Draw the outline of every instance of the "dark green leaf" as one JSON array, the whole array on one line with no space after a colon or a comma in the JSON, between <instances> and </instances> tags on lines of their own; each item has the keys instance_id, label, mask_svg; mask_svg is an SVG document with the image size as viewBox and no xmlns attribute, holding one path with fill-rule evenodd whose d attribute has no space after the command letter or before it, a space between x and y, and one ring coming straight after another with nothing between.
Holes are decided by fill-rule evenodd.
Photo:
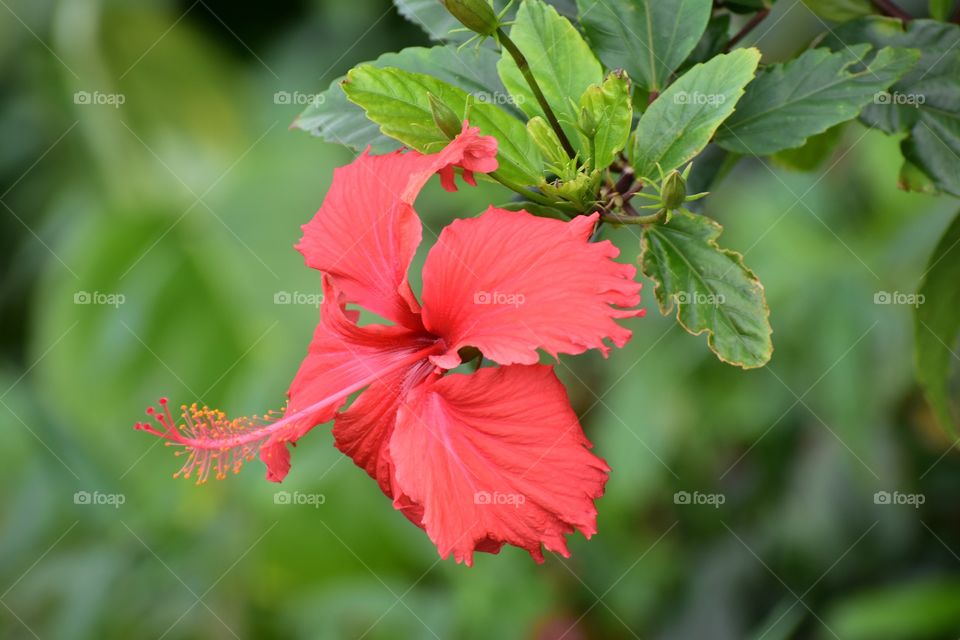
<instances>
[{"instance_id":1,"label":"dark green leaf","mask_svg":"<svg viewBox=\"0 0 960 640\"><path fill-rule=\"evenodd\" d=\"M694 336L707 332L708 345L721 361L747 368L761 367L768 362L773 350L768 310L760 280L745 266L741 254L720 248L716 242L723 228L711 219L680 210L667 224L649 226L643 230L640 259L644 274L656 282L654 292L663 315L670 314L676 303L678 323Z\"/></svg>"},{"instance_id":2,"label":"dark green leaf","mask_svg":"<svg viewBox=\"0 0 960 640\"><path fill-rule=\"evenodd\" d=\"M941 425L952 433L956 432L955 425L960 416L956 402L950 398L951 382L956 379L960 357L957 352L960 335L960 232L960 214L958 214L943 235L930 257L923 284L920 288L915 316L915 347L918 379Z\"/></svg>"},{"instance_id":3,"label":"dark green leaf","mask_svg":"<svg viewBox=\"0 0 960 640\"><path fill-rule=\"evenodd\" d=\"M760 55L755 48L738 50L717 56L706 63L695 65L675 82L651 104L638 123L632 148L631 161L639 176L656 176L658 163L664 172L677 168L697 155L707 144L719 126L733 111L747 84L753 77Z\"/></svg>"},{"instance_id":4,"label":"dark green leaf","mask_svg":"<svg viewBox=\"0 0 960 640\"><path fill-rule=\"evenodd\" d=\"M662 91L669 82L669 78L693 50L704 32L711 14L712 0L678 0L671 2L652 0L577 0L581 22L591 43L606 66L611 69L623 68L639 86L651 91Z\"/></svg>"},{"instance_id":5,"label":"dark green leaf","mask_svg":"<svg viewBox=\"0 0 960 640\"><path fill-rule=\"evenodd\" d=\"M769 9L775 0L725 0L722 5L733 13L743 14L748 13L755 13L765 9Z\"/></svg>"},{"instance_id":6,"label":"dark green leaf","mask_svg":"<svg viewBox=\"0 0 960 640\"><path fill-rule=\"evenodd\" d=\"M723 51L730 39L730 14L722 13L711 18L704 32L696 46L679 69L684 70L695 64L705 62Z\"/></svg>"},{"instance_id":7,"label":"dark green leaf","mask_svg":"<svg viewBox=\"0 0 960 640\"><path fill-rule=\"evenodd\" d=\"M880 50L868 65L851 70L870 50L870 44L856 44L833 53L825 48L810 50L790 62L769 66L748 86L734 113L723 125L717 135L716 142L727 149L741 154L766 155L801 146L810 137L857 116L861 110L911 68L919 58L917 50L886 48Z\"/></svg>"},{"instance_id":8,"label":"dark green leaf","mask_svg":"<svg viewBox=\"0 0 960 640\"><path fill-rule=\"evenodd\" d=\"M877 47L893 46L919 49L922 54L918 63L889 89L889 93L864 109L860 118L868 125L878 127L891 134L909 133L900 146L905 159L927 174L939 189L960 196L960 172L956 169L960 161L960 26L928 20L912 20L905 26L897 19L871 16L841 26L822 42L835 50L843 50L850 42L868 42Z\"/></svg>"}]
</instances>

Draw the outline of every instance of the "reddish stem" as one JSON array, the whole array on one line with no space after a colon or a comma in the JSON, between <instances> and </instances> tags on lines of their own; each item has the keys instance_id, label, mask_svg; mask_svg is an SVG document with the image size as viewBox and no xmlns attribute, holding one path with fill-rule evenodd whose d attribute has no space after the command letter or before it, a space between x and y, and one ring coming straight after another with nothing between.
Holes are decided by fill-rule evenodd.
<instances>
[{"instance_id":1,"label":"reddish stem","mask_svg":"<svg viewBox=\"0 0 960 640\"><path fill-rule=\"evenodd\" d=\"M872 0L872 4L886 16L897 18L905 22L913 19L913 17L891 0Z\"/></svg>"},{"instance_id":2,"label":"reddish stem","mask_svg":"<svg viewBox=\"0 0 960 640\"><path fill-rule=\"evenodd\" d=\"M741 30L736 33L728 42L724 48L724 51L728 52L742 40L747 35L755 28L766 18L770 11L769 9L764 9L755 14L744 26Z\"/></svg>"}]
</instances>

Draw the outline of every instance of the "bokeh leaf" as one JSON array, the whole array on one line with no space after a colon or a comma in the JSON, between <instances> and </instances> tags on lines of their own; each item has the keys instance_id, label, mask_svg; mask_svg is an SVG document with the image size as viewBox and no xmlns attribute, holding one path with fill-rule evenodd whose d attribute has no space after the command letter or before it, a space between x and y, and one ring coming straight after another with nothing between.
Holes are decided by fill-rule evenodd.
<instances>
[{"instance_id":1,"label":"bokeh leaf","mask_svg":"<svg viewBox=\"0 0 960 640\"><path fill-rule=\"evenodd\" d=\"M944 580L935 581L930 580L922 582L913 581L866 591L851 596L835 605L825 622L836 635L847 640L919 640L929 638L954 638L960 628L960 609L956 605L960 596L960 582Z\"/></svg>"},{"instance_id":2,"label":"bokeh leaf","mask_svg":"<svg viewBox=\"0 0 960 640\"><path fill-rule=\"evenodd\" d=\"M428 97L430 93L455 113L466 115L469 93L437 78L420 73L413 73L394 68L380 68L366 64L352 69L342 85L348 98L363 108L368 118L379 124L383 133L421 152L436 152L449 141L435 124ZM522 122L494 104L486 103L473 103L468 114L471 125L478 126L483 134L495 136L499 142L498 157L500 164L498 173L506 179L524 185L538 183L542 170L541 156Z\"/></svg>"},{"instance_id":3,"label":"bokeh leaf","mask_svg":"<svg viewBox=\"0 0 960 640\"><path fill-rule=\"evenodd\" d=\"M772 155L771 159L777 164L798 171L813 171L822 165L831 155L837 147L845 127L843 123L807 139L805 143L800 147L782 150Z\"/></svg>"},{"instance_id":4,"label":"bokeh leaf","mask_svg":"<svg viewBox=\"0 0 960 640\"><path fill-rule=\"evenodd\" d=\"M810 50L790 62L769 66L749 84L734 113L722 126L716 137L717 143L728 150L742 154L765 155L802 146L808 138L857 116L862 109L911 68L919 58L919 52L908 49L883 48L867 66L851 70L871 49L870 44L857 44L832 53L826 48Z\"/></svg>"},{"instance_id":5,"label":"bokeh leaf","mask_svg":"<svg viewBox=\"0 0 960 640\"><path fill-rule=\"evenodd\" d=\"M957 344L960 337L960 289L957 285L960 280L960 213L944 233L929 259L924 281L919 292L921 304L917 305L915 313L915 349L918 379L941 425L952 433L956 433L955 425L958 418L957 406L950 397L951 383L957 370L958 358L956 354Z\"/></svg>"},{"instance_id":6,"label":"bokeh leaf","mask_svg":"<svg viewBox=\"0 0 960 640\"><path fill-rule=\"evenodd\" d=\"M694 336L707 332L708 346L722 361L748 369L763 366L772 356L771 327L762 284L753 272L746 267L740 254L720 247L716 242L723 228L711 219L680 210L667 224L647 226L643 231L640 260L644 274L655 281L655 293L661 312L668 316L676 305L678 322Z\"/></svg>"},{"instance_id":7,"label":"bokeh leaf","mask_svg":"<svg viewBox=\"0 0 960 640\"><path fill-rule=\"evenodd\" d=\"M922 19L912 20L906 26L899 20L872 15L843 25L824 38L823 44L839 51L847 47L847 43L868 42L878 48L887 46L919 49L922 54L918 63L898 81L892 85L886 98L868 106L861 113L861 120L890 134L909 133L900 146L904 158L926 173L939 189L960 196L960 173L956 170L960 151L960 26Z\"/></svg>"},{"instance_id":8,"label":"bokeh leaf","mask_svg":"<svg viewBox=\"0 0 960 640\"><path fill-rule=\"evenodd\" d=\"M850 20L873 13L873 9L870 0L802 0L804 5L818 16L827 20L842 22Z\"/></svg>"},{"instance_id":9,"label":"bokeh leaf","mask_svg":"<svg viewBox=\"0 0 960 640\"><path fill-rule=\"evenodd\" d=\"M646 0L577 0L581 22L591 43L606 66L611 69L623 68L642 87L650 91L662 91L667 85L672 74L695 48L705 30L712 11L712 0L680 0L673 2Z\"/></svg>"},{"instance_id":10,"label":"bokeh leaf","mask_svg":"<svg viewBox=\"0 0 960 640\"><path fill-rule=\"evenodd\" d=\"M676 81L653 102L641 117L636 129L630 159L638 175L643 176L656 175L658 163L664 172L677 168L697 155L707 144L721 123L731 115L748 82L752 79L760 58L759 51L751 48L738 50L717 56L705 63L694 66Z\"/></svg>"},{"instance_id":11,"label":"bokeh leaf","mask_svg":"<svg viewBox=\"0 0 960 640\"><path fill-rule=\"evenodd\" d=\"M929 11L932 18L936 20L945 21L950 17L950 12L956 0L929 0Z\"/></svg>"}]
</instances>

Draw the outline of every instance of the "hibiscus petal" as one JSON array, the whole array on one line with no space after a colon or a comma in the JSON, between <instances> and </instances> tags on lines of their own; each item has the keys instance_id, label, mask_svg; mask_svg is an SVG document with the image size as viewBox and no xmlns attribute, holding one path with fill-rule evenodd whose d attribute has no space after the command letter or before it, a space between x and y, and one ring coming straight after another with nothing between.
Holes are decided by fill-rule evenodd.
<instances>
[{"instance_id":1,"label":"hibiscus petal","mask_svg":"<svg viewBox=\"0 0 960 640\"><path fill-rule=\"evenodd\" d=\"M296 247L304 256L308 266L321 270L333 277L349 302L356 303L394 322L413 328L419 327L419 306L408 284L407 275L409 264L421 240L421 223L413 207L414 200L428 179L437 172L445 173L444 187L453 189L452 167L459 166L471 171L491 171L497 168L495 138L480 136L478 128L470 128L464 123L463 132L437 154L424 155L413 151L374 156L367 151L349 165L335 170L333 181L322 206L311 221L303 226L304 235Z\"/></svg>"},{"instance_id":2,"label":"hibiscus petal","mask_svg":"<svg viewBox=\"0 0 960 640\"><path fill-rule=\"evenodd\" d=\"M290 466L286 444L295 442L315 426L331 420L350 394L366 386L406 371L426 361L426 356L421 354L435 343L435 339L419 331L400 326L370 325L360 327L344 308L341 297L329 278L324 276L324 301L319 322L305 358L291 385L285 416L301 414L291 425L273 435L261 450L261 459L267 464L269 480L278 482L284 478ZM323 399L333 396L343 396L338 402L324 404L320 410L308 410Z\"/></svg>"},{"instance_id":3,"label":"hibiscus petal","mask_svg":"<svg viewBox=\"0 0 960 640\"><path fill-rule=\"evenodd\" d=\"M444 559L452 553L456 561L471 564L474 551L498 552L503 543L525 548L537 562L544 561L541 546L567 557L565 535L577 530L589 537L596 532L596 509L593 501L602 495L609 468L604 461L589 452L590 443L584 435L564 389L550 366L514 366L482 369L471 375L454 374L432 379L412 390L401 410L389 445L398 484L404 494L423 508L422 525Z\"/></svg>"},{"instance_id":4,"label":"hibiscus petal","mask_svg":"<svg viewBox=\"0 0 960 640\"><path fill-rule=\"evenodd\" d=\"M589 243L598 215L580 216L569 222L532 216L525 211L513 212L492 207L477 218L457 220L443 230L427 258L423 272L423 322L429 331L444 338L449 351L433 359L438 366L449 369L459 364L458 349L473 345L489 358L501 364L532 364L538 362L538 347L555 356L559 353L577 354L596 347L605 354L610 350L603 340L608 338L619 347L627 342L632 334L613 319L642 315L644 311L633 309L640 302L640 284L634 280L636 268L612 261L620 252L608 241Z\"/></svg>"},{"instance_id":5,"label":"hibiscus petal","mask_svg":"<svg viewBox=\"0 0 960 640\"><path fill-rule=\"evenodd\" d=\"M337 415L334 425L333 432L337 448L352 459L356 465L364 469L379 485L385 494L392 498L396 495L392 460L389 453L388 444L394 429L398 412L410 390L424 381L436 367L425 359L409 368L395 372L374 383L353 402L348 409Z\"/></svg>"}]
</instances>

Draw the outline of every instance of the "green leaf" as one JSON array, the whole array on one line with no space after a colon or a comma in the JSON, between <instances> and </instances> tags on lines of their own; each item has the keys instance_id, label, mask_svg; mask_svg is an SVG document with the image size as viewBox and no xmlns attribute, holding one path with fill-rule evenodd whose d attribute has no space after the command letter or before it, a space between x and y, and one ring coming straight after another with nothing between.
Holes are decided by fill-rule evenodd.
<instances>
[{"instance_id":1,"label":"green leaf","mask_svg":"<svg viewBox=\"0 0 960 640\"><path fill-rule=\"evenodd\" d=\"M850 42L868 42L879 48L887 46L919 49L922 54L918 63L889 89L889 93L863 110L860 120L892 134L909 133L900 145L904 158L929 176L938 189L960 196L960 172L956 169L960 158L960 26L922 19L910 21L905 27L899 20L872 15L841 26L823 40L823 44L840 51Z\"/></svg>"},{"instance_id":2,"label":"green leaf","mask_svg":"<svg viewBox=\"0 0 960 640\"><path fill-rule=\"evenodd\" d=\"M794 60L766 68L747 88L734 113L722 126L716 137L717 143L728 150L743 154L766 155L802 146L809 137L823 132L833 126L856 117L862 109L910 69L920 57L917 50L887 48L881 49L868 65L851 70L851 66L859 63L871 48L870 44L856 44L833 53L824 48L807 51Z\"/></svg>"},{"instance_id":3,"label":"green leaf","mask_svg":"<svg viewBox=\"0 0 960 640\"><path fill-rule=\"evenodd\" d=\"M676 304L678 321L690 334L699 335L706 332L708 345L721 361L748 369L762 366L768 362L773 351L769 313L762 285L756 276L746 267L740 254L720 248L716 242L723 228L711 219L682 210L675 214L667 224L646 226L643 231L640 260L644 274L655 281L654 292L663 315L669 315Z\"/></svg>"},{"instance_id":4,"label":"green leaf","mask_svg":"<svg viewBox=\"0 0 960 640\"><path fill-rule=\"evenodd\" d=\"M723 7L727 9L732 13L744 14L751 13L755 13L765 9L769 9L775 0L724 0Z\"/></svg>"},{"instance_id":5,"label":"green leaf","mask_svg":"<svg viewBox=\"0 0 960 640\"><path fill-rule=\"evenodd\" d=\"M873 7L870 0L802 0L804 4L816 15L827 20L839 22L844 22L874 13Z\"/></svg>"},{"instance_id":6,"label":"green leaf","mask_svg":"<svg viewBox=\"0 0 960 640\"><path fill-rule=\"evenodd\" d=\"M684 70L695 64L705 62L716 55L722 53L730 39L730 30L731 16L727 13L722 13L711 18L704 33L695 47L679 69Z\"/></svg>"},{"instance_id":7,"label":"green leaf","mask_svg":"<svg viewBox=\"0 0 960 640\"><path fill-rule=\"evenodd\" d=\"M650 91L662 91L667 85L672 74L695 48L706 28L712 9L712 0L677 0L671 3L660 0L577 0L581 22L589 40L606 66L611 69L623 68L638 85Z\"/></svg>"},{"instance_id":8,"label":"green leaf","mask_svg":"<svg viewBox=\"0 0 960 640\"><path fill-rule=\"evenodd\" d=\"M918 379L941 425L952 434L956 434L955 426L960 413L954 400L950 398L951 383L956 381L956 375L960 361L957 352L960 335L960 289L957 285L960 280L960 214L958 214L944 233L929 259L923 283L919 291L918 302L915 313L915 350Z\"/></svg>"},{"instance_id":9,"label":"green leaf","mask_svg":"<svg viewBox=\"0 0 960 640\"><path fill-rule=\"evenodd\" d=\"M705 63L694 66L676 81L653 102L641 117L635 132L630 160L639 176L656 175L658 162L664 173L677 168L697 155L707 144L719 126L733 111L748 82L752 79L761 55L756 49L748 48L717 56Z\"/></svg>"},{"instance_id":10,"label":"green leaf","mask_svg":"<svg viewBox=\"0 0 960 640\"><path fill-rule=\"evenodd\" d=\"M602 169L608 167L625 146L628 140L633 116L629 80L624 72L618 71L610 74L602 85L591 85L580 99L580 106L597 125L592 142L592 167Z\"/></svg>"},{"instance_id":11,"label":"green leaf","mask_svg":"<svg viewBox=\"0 0 960 640\"><path fill-rule=\"evenodd\" d=\"M417 47L406 48L396 53L387 53L369 64L379 68L392 67L412 72L427 73L456 86L474 95L478 101L504 105L509 103L509 97L496 72L497 54L488 48L458 50L451 46L436 46L431 48ZM297 117L293 125L333 143L342 144L360 152L369 145L375 153L383 153L400 147L396 141L382 134L377 124L369 121L360 107L348 101L341 87L342 78L335 81Z\"/></svg>"},{"instance_id":12,"label":"green leaf","mask_svg":"<svg viewBox=\"0 0 960 640\"><path fill-rule=\"evenodd\" d=\"M960 584L955 580L928 580L905 582L897 581L892 585L861 592L840 601L828 614L826 623L837 636L846 640L874 640L878 639L919 640L930 638L955 638L960 624L960 609L956 606L960 595Z\"/></svg>"},{"instance_id":13,"label":"green leaf","mask_svg":"<svg viewBox=\"0 0 960 640\"><path fill-rule=\"evenodd\" d=\"M434 122L428 94L433 94L435 98L455 113L469 116L470 123L480 128L481 133L496 137L498 141L499 175L509 181L522 185L536 184L540 179L543 169L541 157L522 122L494 104L474 102L467 115L468 93L435 77L394 68L379 68L365 63L351 70L342 85L348 98L363 108L368 118L379 124L383 133L421 152L435 152L447 143L448 139Z\"/></svg>"},{"instance_id":14,"label":"green leaf","mask_svg":"<svg viewBox=\"0 0 960 640\"><path fill-rule=\"evenodd\" d=\"M521 5L509 35L523 54L546 99L571 141L579 140L576 125L579 113L576 102L589 86L603 82L602 67L582 37L570 22L541 0L525 0ZM545 115L512 57L504 49L498 68L502 80L519 107L529 116Z\"/></svg>"},{"instance_id":15,"label":"green leaf","mask_svg":"<svg viewBox=\"0 0 960 640\"><path fill-rule=\"evenodd\" d=\"M955 0L929 0L929 11L932 18L941 21L945 21L949 19Z\"/></svg>"}]
</instances>

